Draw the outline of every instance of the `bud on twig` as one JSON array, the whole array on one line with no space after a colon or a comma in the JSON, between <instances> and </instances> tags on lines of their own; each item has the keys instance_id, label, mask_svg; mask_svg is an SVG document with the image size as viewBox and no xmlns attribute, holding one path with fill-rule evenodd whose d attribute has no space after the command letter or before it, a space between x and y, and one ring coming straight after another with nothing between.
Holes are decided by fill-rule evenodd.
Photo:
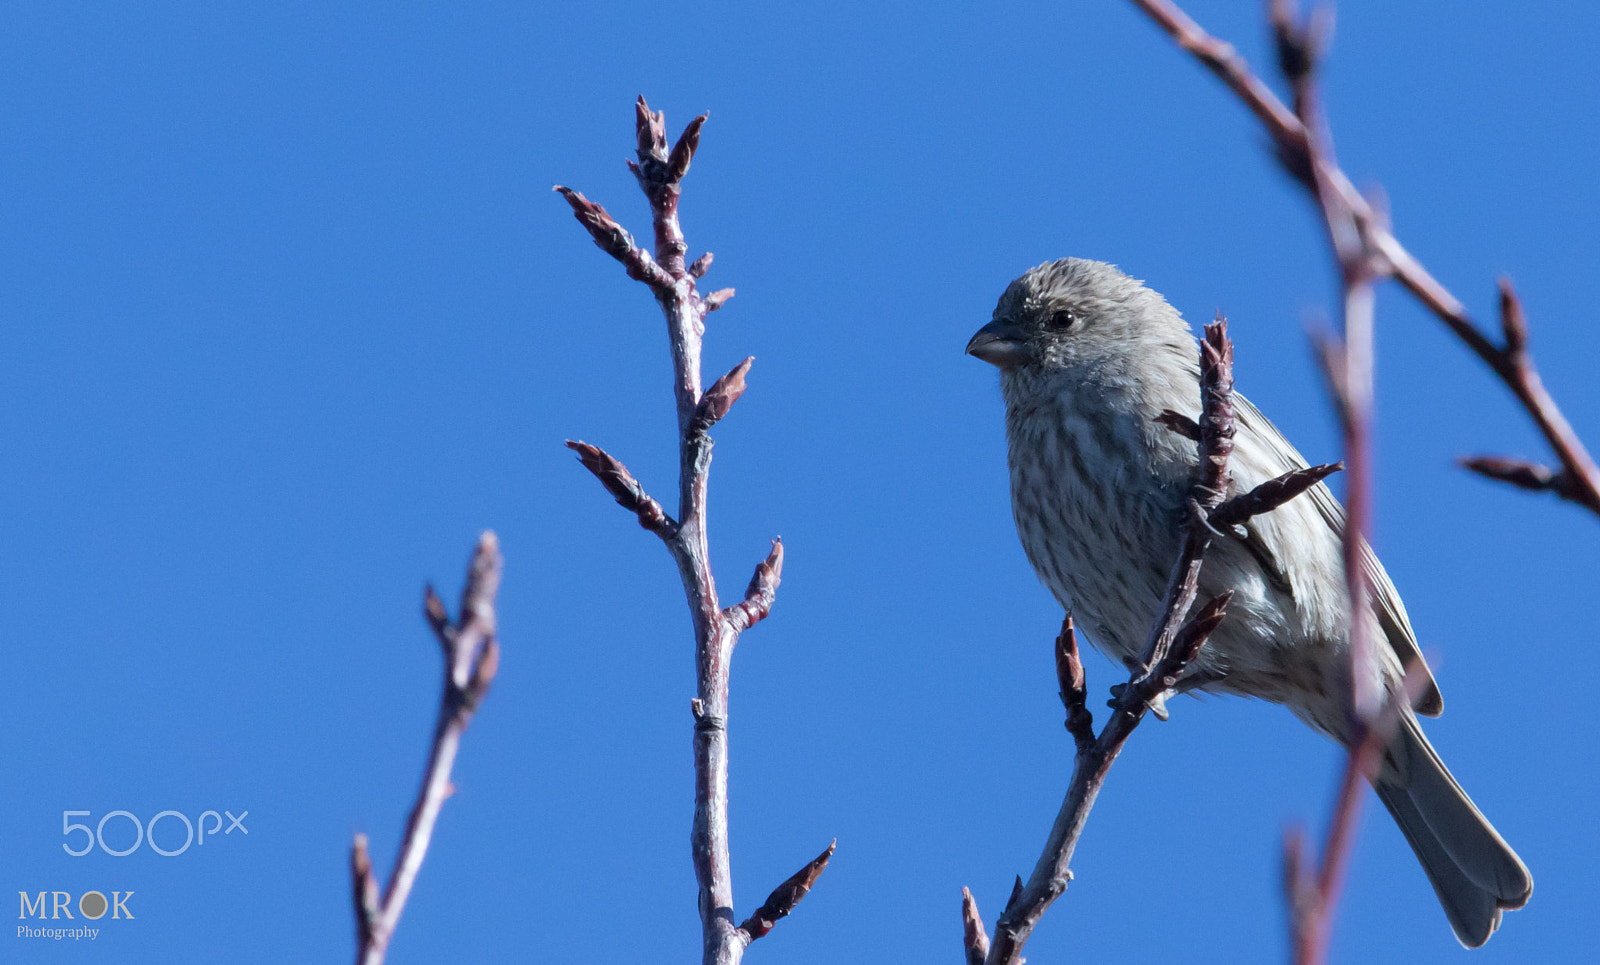
<instances>
[{"instance_id":1,"label":"bud on twig","mask_svg":"<svg viewBox=\"0 0 1600 965\"><path fill-rule=\"evenodd\" d=\"M1214 322L1206 326L1201 347L1201 377L1202 411L1200 422L1200 441L1204 487L1214 495L1203 508L1210 510L1226 490L1226 466L1232 451L1235 431L1232 398L1233 384L1233 345L1227 334L1227 318L1219 311Z\"/></svg>"},{"instance_id":2,"label":"bud on twig","mask_svg":"<svg viewBox=\"0 0 1600 965\"><path fill-rule=\"evenodd\" d=\"M703 114L694 118L686 128L674 146L667 163L667 180L675 184L681 181L689 169L694 154L698 147L701 129L708 118L708 114Z\"/></svg>"},{"instance_id":3,"label":"bud on twig","mask_svg":"<svg viewBox=\"0 0 1600 965\"><path fill-rule=\"evenodd\" d=\"M368 848L368 840L366 834L358 833L354 839L351 854L351 870L353 899L358 932L358 948L366 949L371 942L372 930L380 914L378 890L373 874Z\"/></svg>"},{"instance_id":4,"label":"bud on twig","mask_svg":"<svg viewBox=\"0 0 1600 965\"><path fill-rule=\"evenodd\" d=\"M664 119L664 113L650 111L645 97L641 94L636 101L636 134L637 154L641 161L652 160L663 162L667 161Z\"/></svg>"},{"instance_id":5,"label":"bud on twig","mask_svg":"<svg viewBox=\"0 0 1600 965\"><path fill-rule=\"evenodd\" d=\"M1500 313L1504 338L1504 354L1515 364L1521 362L1526 350L1528 332L1525 315L1519 299L1509 279L1503 277L1498 280Z\"/></svg>"},{"instance_id":6,"label":"bud on twig","mask_svg":"<svg viewBox=\"0 0 1600 965\"><path fill-rule=\"evenodd\" d=\"M1072 615L1069 611L1064 618L1061 630L1055 642L1056 667L1060 698L1066 711L1065 724L1080 752L1095 740L1092 714L1087 708L1087 691L1085 674L1076 640Z\"/></svg>"},{"instance_id":7,"label":"bud on twig","mask_svg":"<svg viewBox=\"0 0 1600 965\"><path fill-rule=\"evenodd\" d=\"M1343 462L1322 464L1288 472L1265 482L1247 492L1228 499L1209 515L1208 521L1214 528L1221 530L1277 508L1299 496L1327 477L1345 468Z\"/></svg>"},{"instance_id":8,"label":"bud on twig","mask_svg":"<svg viewBox=\"0 0 1600 965\"><path fill-rule=\"evenodd\" d=\"M453 629L450 625L448 613L442 601L437 595L431 584L426 584L424 598L424 615L439 641L448 651L449 645L448 641Z\"/></svg>"},{"instance_id":9,"label":"bud on twig","mask_svg":"<svg viewBox=\"0 0 1600 965\"><path fill-rule=\"evenodd\" d=\"M739 630L748 629L768 616L775 601L775 593L781 581L784 553L781 538L775 538L769 556L758 565L749 584L743 601L724 610L724 617L733 622Z\"/></svg>"},{"instance_id":10,"label":"bud on twig","mask_svg":"<svg viewBox=\"0 0 1600 965\"><path fill-rule=\"evenodd\" d=\"M704 302L707 313L716 311L735 295L735 288L726 288L714 291L704 297Z\"/></svg>"},{"instance_id":11,"label":"bud on twig","mask_svg":"<svg viewBox=\"0 0 1600 965\"><path fill-rule=\"evenodd\" d=\"M1225 615L1226 608L1233 595L1233 591L1229 590L1207 602L1189 620L1179 632L1156 674L1164 688L1173 686L1181 674L1195 658L1211 633L1219 626Z\"/></svg>"},{"instance_id":12,"label":"bud on twig","mask_svg":"<svg viewBox=\"0 0 1600 965\"><path fill-rule=\"evenodd\" d=\"M1540 464L1513 458L1493 456L1479 456L1462 459L1460 465L1469 470L1491 479L1507 483L1526 490L1555 492L1569 499L1579 499L1578 488L1572 485L1571 478L1565 470L1555 470Z\"/></svg>"},{"instance_id":13,"label":"bud on twig","mask_svg":"<svg viewBox=\"0 0 1600 965\"><path fill-rule=\"evenodd\" d=\"M644 492L643 488L620 462L599 448L581 441L567 440L567 447L577 452L580 463L594 475L622 507L636 514L642 527L665 537L675 528L675 523L666 514L658 502Z\"/></svg>"},{"instance_id":14,"label":"bud on twig","mask_svg":"<svg viewBox=\"0 0 1600 965\"><path fill-rule=\"evenodd\" d=\"M837 844L836 838L825 850L798 872L777 887L758 910L738 927L753 941L768 934L777 921L789 915L810 890L827 866Z\"/></svg>"},{"instance_id":15,"label":"bud on twig","mask_svg":"<svg viewBox=\"0 0 1600 965\"><path fill-rule=\"evenodd\" d=\"M672 290L672 280L647 251L637 245L632 236L616 222L600 204L590 201L582 193L557 184L553 189L561 194L572 208L576 218L586 229L597 246L623 264L629 276L648 285L658 293Z\"/></svg>"},{"instance_id":16,"label":"bud on twig","mask_svg":"<svg viewBox=\"0 0 1600 965\"><path fill-rule=\"evenodd\" d=\"M990 945L985 926L981 918L975 899L968 888L962 887L963 901L964 946L968 965L982 965L987 957Z\"/></svg>"},{"instance_id":17,"label":"bud on twig","mask_svg":"<svg viewBox=\"0 0 1600 965\"><path fill-rule=\"evenodd\" d=\"M746 389L745 377L753 362L753 357L748 357L731 371L716 380L710 388L702 395L690 424L690 432L703 434L724 417Z\"/></svg>"},{"instance_id":18,"label":"bud on twig","mask_svg":"<svg viewBox=\"0 0 1600 965\"><path fill-rule=\"evenodd\" d=\"M1003 913L1008 913L1016 905L1018 900L1021 896L1024 889L1024 883L1019 874L1014 879L1013 888L1009 896Z\"/></svg>"}]
</instances>

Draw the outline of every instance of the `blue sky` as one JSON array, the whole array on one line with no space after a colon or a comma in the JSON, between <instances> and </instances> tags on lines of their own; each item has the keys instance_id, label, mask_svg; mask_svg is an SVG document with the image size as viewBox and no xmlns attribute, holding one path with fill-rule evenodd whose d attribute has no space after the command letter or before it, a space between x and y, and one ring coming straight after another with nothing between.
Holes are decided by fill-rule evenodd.
<instances>
[{"instance_id":1,"label":"blue sky","mask_svg":"<svg viewBox=\"0 0 1600 965\"><path fill-rule=\"evenodd\" d=\"M1149 281L1196 323L1226 309L1238 344L1238 384L1315 460L1337 458L1335 434L1304 339L1305 322L1330 311L1333 280L1312 211L1269 160L1253 119L1126 2L1003 5L840 4L11 4L0 22L0 596L6 669L0 691L0 892L131 890L134 921L106 921L90 949L0 935L6 962L346 961L353 947L344 854L358 830L388 867L422 766L438 685L438 652L419 614L424 579L454 598L476 533L495 528L506 552L500 676L462 751L456 784L389 961L693 958L699 937L688 852L691 659L682 591L667 555L578 468L563 439L600 443L664 498L676 472L664 328L649 296L586 240L550 184L572 184L646 234L645 208L627 172L633 98L644 92L676 132L698 111L712 112L682 206L690 247L718 255L708 281L740 292L711 322L708 374L755 355L750 391L718 430L712 493L713 558L724 587L740 588L776 533L790 552L774 617L745 636L733 665L731 817L739 913L837 836L837 859L801 909L749 952L753 963L959 960L959 888L972 886L990 920L1036 857L1071 765L1049 658L1060 611L1030 573L1010 523L996 373L961 352L1007 282L1032 264L1069 254L1108 260ZM1454 772L1534 871L1536 891L1475 961L1573 961L1596 955L1599 760L1586 680L1600 526L1576 510L1467 477L1452 460L1477 451L1544 456L1527 423L1483 369L1395 289L1379 296L1378 545L1438 674L1447 712L1427 729ZM1481 317L1492 316L1494 275L1507 272L1524 294L1540 369L1582 435L1600 444L1594 281L1600 132L1590 66L1600 18L1556 7L1343 3L1326 92L1341 158L1356 181L1384 184L1400 238ZM1277 857L1285 823L1323 825L1340 755L1276 706L1208 698L1140 728L1102 795L1075 861L1077 879L1028 946L1030 960L1267 963L1285 959ZM1339 919L1337 961L1442 963L1463 957L1400 834L1369 810ZM246 827L175 857L62 853L62 811L249 811ZM1191 14L1269 65L1256 4L1193 0ZM1088 669L1097 696L1122 676L1096 656Z\"/></svg>"}]
</instances>

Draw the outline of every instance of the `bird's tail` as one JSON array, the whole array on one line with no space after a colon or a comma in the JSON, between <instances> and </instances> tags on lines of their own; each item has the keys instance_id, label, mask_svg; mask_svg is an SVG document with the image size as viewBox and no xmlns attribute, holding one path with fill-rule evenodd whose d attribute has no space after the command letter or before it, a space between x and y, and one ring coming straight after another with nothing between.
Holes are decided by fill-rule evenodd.
<instances>
[{"instance_id":1,"label":"bird's tail","mask_svg":"<svg viewBox=\"0 0 1600 965\"><path fill-rule=\"evenodd\" d=\"M1445 766L1411 714L1406 714L1388 751L1384 765L1374 785L1378 796L1396 821L1422 865L1460 942L1471 949L1483 945L1499 925L1503 909L1523 908L1532 892L1532 879L1526 866L1483 816Z\"/></svg>"}]
</instances>

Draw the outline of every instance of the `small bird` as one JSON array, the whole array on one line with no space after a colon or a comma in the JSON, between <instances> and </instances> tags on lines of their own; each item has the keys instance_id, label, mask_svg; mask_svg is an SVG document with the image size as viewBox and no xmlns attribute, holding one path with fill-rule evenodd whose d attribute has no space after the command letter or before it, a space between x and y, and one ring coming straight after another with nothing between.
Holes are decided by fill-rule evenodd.
<instances>
[{"instance_id":1,"label":"small bird","mask_svg":"<svg viewBox=\"0 0 1600 965\"><path fill-rule=\"evenodd\" d=\"M1011 283L1000 298L990 323L973 335L966 352L1001 369L1013 514L1026 555L1042 581L1102 652L1130 667L1140 662L1176 557L1197 455L1194 443L1158 419L1166 409L1197 419L1200 411L1198 350L1188 325L1162 296L1108 263L1070 258L1038 265ZM1199 576L1200 599L1233 590L1226 617L1173 690L1241 694L1283 704L1311 726L1347 746L1353 738L1349 606L1342 560L1343 508L1320 482L1306 494L1213 541ZM1437 717L1443 706L1397 591L1369 547L1364 548L1371 603L1360 615L1376 645L1374 693L1398 693L1403 666L1423 675L1423 687L1401 720L1373 786L1423 866L1460 943L1480 947L1498 926L1503 910L1521 908L1531 895L1532 879L1525 865L1466 795L1422 733L1415 713ZM1235 392L1236 437L1230 464L1232 495L1308 463L1257 407Z\"/></svg>"}]
</instances>

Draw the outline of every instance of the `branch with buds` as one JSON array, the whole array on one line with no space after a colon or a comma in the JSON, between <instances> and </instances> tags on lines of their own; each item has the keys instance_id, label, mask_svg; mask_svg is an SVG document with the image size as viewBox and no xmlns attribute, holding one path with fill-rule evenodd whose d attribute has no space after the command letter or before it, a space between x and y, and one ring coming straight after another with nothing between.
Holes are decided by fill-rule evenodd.
<instances>
[{"instance_id":1,"label":"branch with buds","mask_svg":"<svg viewBox=\"0 0 1600 965\"><path fill-rule=\"evenodd\" d=\"M667 319L679 432L679 505L674 520L617 459L587 442L566 443L617 502L663 541L678 567L692 616L698 693L691 704L694 720L695 812L691 837L692 856L698 885L705 964L735 965L751 942L762 937L802 899L828 864L834 844L776 889L753 915L735 927L727 815L727 714L731 655L741 634L770 614L781 577L784 555L782 541L775 538L770 554L757 567L742 601L724 608L719 602L710 565L706 524L708 475L713 444L708 432L728 414L745 390L752 359L746 359L702 392L701 349L707 315L722 307L735 294L731 288L700 295L697 284L713 263L709 252L686 265L687 246L677 217L682 183L698 147L706 115L695 118L668 151L663 114L651 111L641 96L636 105L637 160L627 162L651 206L655 253L643 249L601 206L568 187L556 186L597 246L620 262L628 275L649 287Z\"/></svg>"},{"instance_id":2,"label":"branch with buds","mask_svg":"<svg viewBox=\"0 0 1600 965\"><path fill-rule=\"evenodd\" d=\"M1499 280L1501 339L1498 343L1395 237L1380 204L1362 196L1336 162L1317 96L1316 73L1331 33L1331 6L1302 22L1290 0L1272 0L1268 11L1281 69L1291 89L1294 109L1287 107L1251 69L1231 45L1207 33L1171 0L1132 0L1149 17L1218 78L1261 120L1286 171L1308 190L1322 211L1346 285L1347 340L1364 337L1348 327L1352 299L1359 303L1355 311L1370 314L1373 284L1391 276L1448 327L1510 390L1546 440L1560 468L1503 457L1481 456L1463 460L1461 465L1484 476L1524 488L1551 492L1600 516L1600 469L1544 386L1527 350L1528 331L1522 307L1508 280Z\"/></svg>"},{"instance_id":3,"label":"branch with buds","mask_svg":"<svg viewBox=\"0 0 1600 965\"><path fill-rule=\"evenodd\" d=\"M1529 490L1547 491L1600 515L1600 471L1543 385L1527 351L1528 331L1522 307L1509 282L1501 279L1499 305L1502 339L1498 344L1394 237L1381 202L1361 196L1338 165L1320 102L1317 72L1331 36L1331 6L1302 19L1292 0L1269 0L1268 15L1281 72L1291 92L1293 108L1286 107L1231 46L1206 33L1171 0L1134 0L1135 4L1221 80L1264 124L1288 173L1310 192L1322 215L1341 280L1343 337L1319 333L1316 346L1341 427L1348 466L1344 557L1351 612L1363 612L1368 594L1365 539L1371 520L1370 428L1372 403L1373 315L1376 283L1393 277L1447 326L1510 389L1546 439L1560 468L1493 455L1463 459L1461 465L1479 474ZM1285 891L1290 910L1292 953L1296 965L1315 965L1326 959L1333 915L1360 812L1362 780L1374 774L1399 715L1401 703L1414 699L1421 675L1408 674L1399 693L1378 694L1365 668L1374 658L1366 621L1353 620L1350 626L1352 673L1356 686L1351 718L1357 736L1352 740L1320 859L1310 868L1302 832L1294 831L1285 841Z\"/></svg>"},{"instance_id":4,"label":"branch with buds","mask_svg":"<svg viewBox=\"0 0 1600 965\"><path fill-rule=\"evenodd\" d=\"M400 851L381 897L373 874L366 834L356 834L351 854L352 893L357 927L359 965L381 965L427 851L443 801L453 793L451 773L462 736L495 677L500 656L496 635L495 600L502 572L502 559L494 532L485 532L480 538L469 568L458 617L454 622L430 585L424 589L424 613L441 646L445 663L441 699L431 752L418 798L410 814Z\"/></svg>"},{"instance_id":5,"label":"branch with buds","mask_svg":"<svg viewBox=\"0 0 1600 965\"><path fill-rule=\"evenodd\" d=\"M1041 856L1026 884L1019 879L990 937L986 932L975 899L963 889L964 944L969 965L1017 965L1023 948L1048 907L1064 892L1072 877L1069 862L1109 769L1148 711L1164 717L1164 697L1175 690L1225 615L1232 593L1227 591L1195 608L1201 566L1219 525L1237 525L1289 502L1339 467L1321 466L1289 473L1227 499L1234 432L1232 346L1226 332L1226 320L1220 315L1206 330L1201 346L1202 415L1198 423L1170 411L1157 418L1164 426L1196 443L1199 458L1191 487L1179 556L1170 575L1161 615L1152 630L1145 657L1126 683L1112 688L1111 715L1097 736L1087 702L1087 687L1070 612L1055 643L1057 678L1066 715L1065 725L1077 748L1070 785Z\"/></svg>"}]
</instances>

